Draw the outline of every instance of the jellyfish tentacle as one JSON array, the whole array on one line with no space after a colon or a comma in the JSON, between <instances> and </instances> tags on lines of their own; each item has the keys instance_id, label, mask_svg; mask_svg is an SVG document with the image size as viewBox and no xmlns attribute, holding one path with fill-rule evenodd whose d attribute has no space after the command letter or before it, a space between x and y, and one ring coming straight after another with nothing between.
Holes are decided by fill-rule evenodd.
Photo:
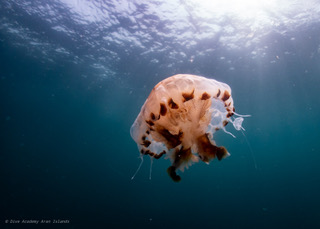
<instances>
[{"instance_id":1,"label":"jellyfish tentacle","mask_svg":"<svg viewBox=\"0 0 320 229\"><path fill-rule=\"evenodd\" d=\"M136 175L139 171L143 163L143 156L142 153L140 157L141 161L136 171L132 177L131 178L132 181L134 179Z\"/></svg>"}]
</instances>

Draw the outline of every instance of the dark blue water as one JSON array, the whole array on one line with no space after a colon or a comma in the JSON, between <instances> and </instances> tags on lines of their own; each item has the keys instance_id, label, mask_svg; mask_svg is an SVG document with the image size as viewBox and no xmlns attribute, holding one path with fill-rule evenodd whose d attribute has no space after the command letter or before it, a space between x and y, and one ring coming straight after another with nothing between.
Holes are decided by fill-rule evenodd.
<instances>
[{"instance_id":1,"label":"dark blue water","mask_svg":"<svg viewBox=\"0 0 320 229\"><path fill-rule=\"evenodd\" d=\"M218 21L212 12L211 18L199 13L195 3L184 1L172 1L171 5L154 2L126 1L21 1L0 2L0 91L1 95L0 124L1 143L0 164L1 177L0 228L247 228L319 228L320 207L320 159L319 126L320 102L319 98L320 78L320 37L319 4L314 1L296 1L294 5L282 5L280 13L274 8L267 10L270 21L247 20L220 12ZM218 131L215 138L218 145L224 145L232 155L221 161L214 161L209 165L198 163L181 173L182 181L175 184L165 172L171 161L162 158L153 162L152 180L148 180L150 161L147 157L135 180L130 180L140 162L138 148L128 132L153 86L165 78L178 73L195 74L217 79L230 85L237 113L253 115L244 121L245 137L228 126L237 138Z\"/></svg>"}]
</instances>

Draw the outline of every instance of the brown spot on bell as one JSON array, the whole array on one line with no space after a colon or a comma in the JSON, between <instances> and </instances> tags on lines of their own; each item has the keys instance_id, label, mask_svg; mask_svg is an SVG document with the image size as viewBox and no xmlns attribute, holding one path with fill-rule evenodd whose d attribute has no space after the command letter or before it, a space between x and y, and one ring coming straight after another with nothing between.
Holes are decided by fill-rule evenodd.
<instances>
[{"instance_id":1,"label":"brown spot on bell","mask_svg":"<svg viewBox=\"0 0 320 229\"><path fill-rule=\"evenodd\" d=\"M155 115L153 115L155 114L151 112L150 117L153 121L156 119Z\"/></svg>"},{"instance_id":2,"label":"brown spot on bell","mask_svg":"<svg viewBox=\"0 0 320 229\"><path fill-rule=\"evenodd\" d=\"M223 121L223 126L226 126L228 123L228 121L226 120Z\"/></svg>"},{"instance_id":3,"label":"brown spot on bell","mask_svg":"<svg viewBox=\"0 0 320 229\"><path fill-rule=\"evenodd\" d=\"M234 113L230 112L225 116L228 118L234 115Z\"/></svg>"},{"instance_id":4,"label":"brown spot on bell","mask_svg":"<svg viewBox=\"0 0 320 229\"><path fill-rule=\"evenodd\" d=\"M216 96L218 98L219 97L221 92L219 88L218 91L218 92Z\"/></svg>"},{"instance_id":5,"label":"brown spot on bell","mask_svg":"<svg viewBox=\"0 0 320 229\"><path fill-rule=\"evenodd\" d=\"M168 104L171 109L178 109L179 107L173 100L171 97L168 101Z\"/></svg>"},{"instance_id":6,"label":"brown spot on bell","mask_svg":"<svg viewBox=\"0 0 320 229\"><path fill-rule=\"evenodd\" d=\"M149 126L153 126L154 124L152 121L148 120L146 120L146 122Z\"/></svg>"},{"instance_id":7,"label":"brown spot on bell","mask_svg":"<svg viewBox=\"0 0 320 229\"><path fill-rule=\"evenodd\" d=\"M165 104L161 103L160 104L160 115L165 116L167 112L167 109Z\"/></svg>"},{"instance_id":8,"label":"brown spot on bell","mask_svg":"<svg viewBox=\"0 0 320 229\"><path fill-rule=\"evenodd\" d=\"M189 101L190 100L194 98L194 88L193 91L190 93L182 93L183 98L184 98L183 102Z\"/></svg>"},{"instance_id":9,"label":"brown spot on bell","mask_svg":"<svg viewBox=\"0 0 320 229\"><path fill-rule=\"evenodd\" d=\"M231 95L230 94L228 91L225 91L221 99L224 101L228 100Z\"/></svg>"},{"instance_id":10,"label":"brown spot on bell","mask_svg":"<svg viewBox=\"0 0 320 229\"><path fill-rule=\"evenodd\" d=\"M201 97L201 100L206 100L210 98L211 96L206 92L204 92Z\"/></svg>"},{"instance_id":11,"label":"brown spot on bell","mask_svg":"<svg viewBox=\"0 0 320 229\"><path fill-rule=\"evenodd\" d=\"M142 144L143 146L147 147L152 143L148 140L144 140Z\"/></svg>"},{"instance_id":12,"label":"brown spot on bell","mask_svg":"<svg viewBox=\"0 0 320 229\"><path fill-rule=\"evenodd\" d=\"M165 150L163 151L159 154L155 154L154 157L154 158L158 159L161 158L162 155L166 154L166 151Z\"/></svg>"}]
</instances>

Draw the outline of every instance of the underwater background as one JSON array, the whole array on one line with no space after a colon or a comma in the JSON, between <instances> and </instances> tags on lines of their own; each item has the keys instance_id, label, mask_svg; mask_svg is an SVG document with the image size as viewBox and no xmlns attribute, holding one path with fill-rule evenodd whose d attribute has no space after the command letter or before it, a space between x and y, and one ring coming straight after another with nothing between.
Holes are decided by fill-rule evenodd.
<instances>
[{"instance_id":1,"label":"underwater background","mask_svg":"<svg viewBox=\"0 0 320 229\"><path fill-rule=\"evenodd\" d=\"M7 228L191 228L320 228L320 143L319 139L320 89L320 4L317 0L237 1L174 0L170 1L115 0L111 1L67 0L5 0L0 2L0 132L1 136L0 161L1 182L0 227ZM149 180L150 161L147 156L135 179L130 180L140 162L137 146L130 136L130 128L153 87L161 80L178 73L202 75L229 84L237 113L252 115L244 120L245 137L229 124L227 128L236 138L219 131L214 136L217 143L226 147L232 156L221 161L215 160L208 165L201 162L180 173L182 180L178 184L172 181L165 171L171 162L162 158L153 162L152 180Z\"/></svg>"}]
</instances>

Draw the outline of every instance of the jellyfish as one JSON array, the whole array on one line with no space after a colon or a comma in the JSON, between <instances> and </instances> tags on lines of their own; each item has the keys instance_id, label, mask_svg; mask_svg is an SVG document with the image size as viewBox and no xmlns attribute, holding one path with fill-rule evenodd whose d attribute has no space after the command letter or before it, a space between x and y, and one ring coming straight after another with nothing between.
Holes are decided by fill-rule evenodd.
<instances>
[{"instance_id":1,"label":"jellyfish","mask_svg":"<svg viewBox=\"0 0 320 229\"><path fill-rule=\"evenodd\" d=\"M227 84L200 76L184 74L178 74L165 79L157 84L152 90L130 130L131 137L137 144L140 154L141 162L133 178L139 170L142 164L144 155L148 155L152 160L161 158L163 156L170 159L171 164L166 171L173 181L177 182L182 179L177 173L178 170L183 171L191 165L200 161L207 163L216 158L220 161L230 155L225 146L217 146L213 138L214 133L219 130L222 130L228 134L235 136L232 133L227 131L225 127L228 123L232 123L236 130L244 130L242 126L243 118L247 115L240 115L236 113L231 95L231 89Z\"/></svg>"}]
</instances>

